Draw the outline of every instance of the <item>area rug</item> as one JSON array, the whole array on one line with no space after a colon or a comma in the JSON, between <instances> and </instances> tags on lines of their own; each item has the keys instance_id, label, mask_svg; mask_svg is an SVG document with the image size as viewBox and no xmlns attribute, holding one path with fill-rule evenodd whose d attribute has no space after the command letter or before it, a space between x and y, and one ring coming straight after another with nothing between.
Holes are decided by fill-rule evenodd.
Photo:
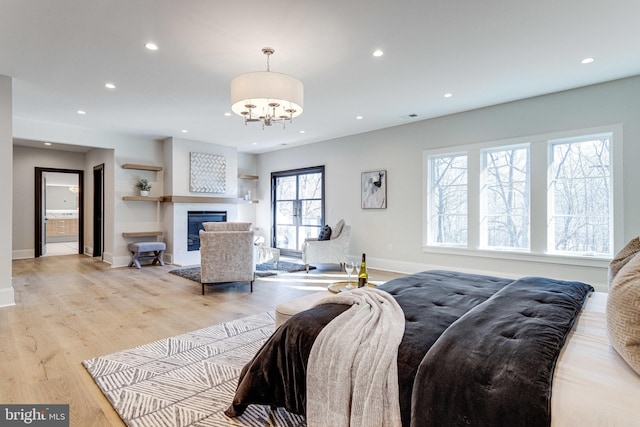
<instances>
[{"instance_id":1,"label":"area rug","mask_svg":"<svg viewBox=\"0 0 640 427\"><path fill-rule=\"evenodd\" d=\"M279 261L275 269L273 262L267 262L256 265L256 277L266 277L275 275L286 272L290 273L291 272L303 271L306 269L305 265L301 264L284 261ZM175 269L168 272L200 283L200 266L191 267ZM314 269L316 268L310 265L310 269Z\"/></svg>"},{"instance_id":2,"label":"area rug","mask_svg":"<svg viewBox=\"0 0 640 427\"><path fill-rule=\"evenodd\" d=\"M232 401L241 369L249 361L275 329L273 311L246 317L157 341L131 349L83 361L84 366L126 425L130 427L192 427L250 426L297 427L306 425L304 417L291 414L281 408L272 412L268 406L251 405L241 417L229 418L223 413Z\"/></svg>"}]
</instances>

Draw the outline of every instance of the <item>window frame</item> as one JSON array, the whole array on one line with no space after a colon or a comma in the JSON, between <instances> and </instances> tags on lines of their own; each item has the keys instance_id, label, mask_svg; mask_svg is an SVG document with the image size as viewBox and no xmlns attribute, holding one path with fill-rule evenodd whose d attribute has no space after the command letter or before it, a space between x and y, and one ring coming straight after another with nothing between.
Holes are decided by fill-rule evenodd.
<instances>
[{"instance_id":1,"label":"window frame","mask_svg":"<svg viewBox=\"0 0 640 427\"><path fill-rule=\"evenodd\" d=\"M624 242L624 219L622 158L623 148L623 124L611 125L529 136L424 150L423 155L423 228L422 250L426 253L433 253L474 256L584 266L606 267L613 256L617 247L621 247ZM552 161L549 151L552 144L559 141L580 140L590 137L606 135L610 137L611 188L610 210L611 214L611 254L605 257L586 254L572 254L552 252L547 247L548 235L547 220L549 212L548 203L549 175ZM480 194L482 187L482 150L519 145L528 145L530 150L530 246L528 250L482 247L480 243L480 233L481 205ZM430 158L451 155L458 155L467 154L467 221L467 246L455 246L429 243L430 226L429 222L430 212L429 188L430 184Z\"/></svg>"}]
</instances>

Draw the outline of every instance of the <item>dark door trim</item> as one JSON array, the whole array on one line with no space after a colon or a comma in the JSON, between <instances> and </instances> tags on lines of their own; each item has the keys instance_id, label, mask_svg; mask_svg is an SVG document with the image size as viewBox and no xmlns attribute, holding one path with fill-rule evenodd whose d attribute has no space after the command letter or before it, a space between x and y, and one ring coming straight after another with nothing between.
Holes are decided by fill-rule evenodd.
<instances>
[{"instance_id":1,"label":"dark door trim","mask_svg":"<svg viewBox=\"0 0 640 427\"><path fill-rule=\"evenodd\" d=\"M35 211L34 244L35 242L34 255L35 258L42 256L42 246L46 236L43 236L41 224L44 219L42 216L43 198L42 185L43 173L47 172L68 173L78 174L78 183L79 187L78 200L79 207L78 214L78 253L82 255L84 248L84 171L80 170L51 168L47 168L35 167Z\"/></svg>"},{"instance_id":2,"label":"dark door trim","mask_svg":"<svg viewBox=\"0 0 640 427\"><path fill-rule=\"evenodd\" d=\"M104 163L103 163L93 167L93 257L103 257L104 233Z\"/></svg>"}]
</instances>

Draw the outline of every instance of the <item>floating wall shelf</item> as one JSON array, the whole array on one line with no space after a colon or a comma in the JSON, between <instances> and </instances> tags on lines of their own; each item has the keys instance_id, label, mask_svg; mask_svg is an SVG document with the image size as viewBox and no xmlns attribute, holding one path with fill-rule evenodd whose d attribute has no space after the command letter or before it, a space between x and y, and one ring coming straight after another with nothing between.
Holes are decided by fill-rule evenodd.
<instances>
[{"instance_id":1,"label":"floating wall shelf","mask_svg":"<svg viewBox=\"0 0 640 427\"><path fill-rule=\"evenodd\" d=\"M146 201L161 202L163 198L161 197L140 196L123 196L123 200L128 201Z\"/></svg>"},{"instance_id":2,"label":"floating wall shelf","mask_svg":"<svg viewBox=\"0 0 640 427\"><path fill-rule=\"evenodd\" d=\"M162 171L164 167L160 166L149 165L131 164L123 164L121 167L124 169L146 170L151 171Z\"/></svg>"},{"instance_id":3,"label":"floating wall shelf","mask_svg":"<svg viewBox=\"0 0 640 427\"><path fill-rule=\"evenodd\" d=\"M162 236L164 232L160 231L148 231L144 232L124 232L122 233L123 237L127 238L134 237L153 237Z\"/></svg>"}]
</instances>

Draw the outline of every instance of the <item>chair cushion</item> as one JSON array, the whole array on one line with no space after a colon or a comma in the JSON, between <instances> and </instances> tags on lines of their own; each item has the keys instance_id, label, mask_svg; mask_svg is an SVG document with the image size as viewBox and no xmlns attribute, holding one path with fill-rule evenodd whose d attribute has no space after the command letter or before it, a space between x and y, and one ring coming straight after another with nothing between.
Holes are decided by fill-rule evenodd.
<instances>
[{"instance_id":1,"label":"chair cushion","mask_svg":"<svg viewBox=\"0 0 640 427\"><path fill-rule=\"evenodd\" d=\"M607 303L606 315L609 338L614 348L634 371L640 374L640 310L637 309L640 305L640 238L635 238L626 245L614 258L610 265L609 277L611 281Z\"/></svg>"},{"instance_id":2,"label":"chair cushion","mask_svg":"<svg viewBox=\"0 0 640 427\"><path fill-rule=\"evenodd\" d=\"M334 239L340 236L344 227L345 223L344 219L340 219L336 224L333 229L333 233L331 237L331 239Z\"/></svg>"},{"instance_id":3,"label":"chair cushion","mask_svg":"<svg viewBox=\"0 0 640 427\"><path fill-rule=\"evenodd\" d=\"M321 229L317 240L321 241L328 240L331 238L332 231L330 227L328 225L324 225Z\"/></svg>"}]
</instances>

